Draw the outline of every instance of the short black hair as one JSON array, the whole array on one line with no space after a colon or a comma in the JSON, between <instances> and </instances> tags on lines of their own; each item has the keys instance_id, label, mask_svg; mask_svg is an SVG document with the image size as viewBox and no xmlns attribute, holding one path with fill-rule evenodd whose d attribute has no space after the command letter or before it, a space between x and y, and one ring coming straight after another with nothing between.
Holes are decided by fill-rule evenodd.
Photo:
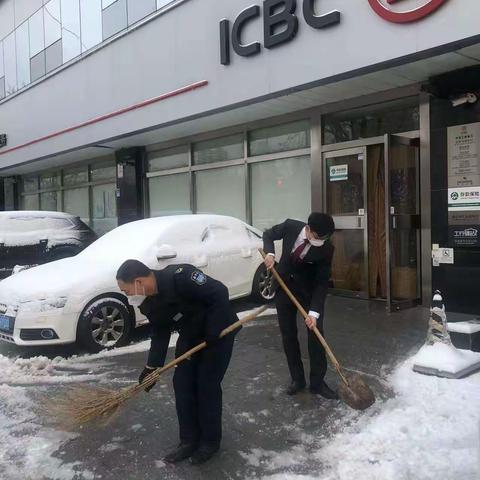
<instances>
[{"instance_id":1,"label":"short black hair","mask_svg":"<svg viewBox=\"0 0 480 480\"><path fill-rule=\"evenodd\" d=\"M312 212L308 219L308 224L311 230L320 236L332 235L335 230L335 225L332 217L328 214L317 212Z\"/></svg>"},{"instance_id":2,"label":"short black hair","mask_svg":"<svg viewBox=\"0 0 480 480\"><path fill-rule=\"evenodd\" d=\"M151 269L141 262L133 259L129 259L122 264L118 270L116 275L116 279L121 281L125 283L132 283L138 278L143 277L147 277L151 274Z\"/></svg>"}]
</instances>

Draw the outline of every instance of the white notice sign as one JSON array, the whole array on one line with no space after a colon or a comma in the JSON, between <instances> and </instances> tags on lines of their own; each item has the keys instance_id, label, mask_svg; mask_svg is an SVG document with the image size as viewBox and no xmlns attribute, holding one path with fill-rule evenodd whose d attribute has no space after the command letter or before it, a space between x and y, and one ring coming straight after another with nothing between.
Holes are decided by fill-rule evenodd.
<instances>
[{"instance_id":1,"label":"white notice sign","mask_svg":"<svg viewBox=\"0 0 480 480\"><path fill-rule=\"evenodd\" d=\"M448 188L479 186L480 182L480 123L474 123L470 124L448 127Z\"/></svg>"},{"instance_id":2,"label":"white notice sign","mask_svg":"<svg viewBox=\"0 0 480 480\"><path fill-rule=\"evenodd\" d=\"M348 178L348 164L344 164L346 165L342 165L330 166L330 181L340 181L347 180Z\"/></svg>"}]
</instances>

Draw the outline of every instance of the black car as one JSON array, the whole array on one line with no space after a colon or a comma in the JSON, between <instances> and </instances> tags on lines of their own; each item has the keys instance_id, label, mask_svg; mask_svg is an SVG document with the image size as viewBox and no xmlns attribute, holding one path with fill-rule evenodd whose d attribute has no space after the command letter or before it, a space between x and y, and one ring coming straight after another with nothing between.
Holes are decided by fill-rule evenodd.
<instances>
[{"instance_id":1,"label":"black car","mask_svg":"<svg viewBox=\"0 0 480 480\"><path fill-rule=\"evenodd\" d=\"M0 279L5 278L11 275L15 266L29 266L41 264L73 256L77 254L97 239L97 235L78 217L69 214L57 212L23 211L13 211L9 212L0 212Z\"/></svg>"}]
</instances>

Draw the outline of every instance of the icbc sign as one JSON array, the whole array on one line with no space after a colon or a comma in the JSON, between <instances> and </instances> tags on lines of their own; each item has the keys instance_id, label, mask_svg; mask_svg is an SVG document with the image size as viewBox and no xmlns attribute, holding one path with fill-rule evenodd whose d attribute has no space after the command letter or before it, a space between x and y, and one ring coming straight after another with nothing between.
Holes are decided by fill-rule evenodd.
<instances>
[{"instance_id":1,"label":"icbc sign","mask_svg":"<svg viewBox=\"0 0 480 480\"><path fill-rule=\"evenodd\" d=\"M319 0L263 0L263 9L258 5L253 5L240 12L231 27L228 18L220 21L220 42L221 64L230 65L231 48L237 55L245 57L255 55L261 52L262 46L258 40L246 44L242 42L242 33L247 25L263 17L263 48L271 49L291 41L296 37L299 27L299 17L303 16L305 23L315 29L322 29L331 28L339 25L341 21L341 12L337 10L321 13L323 2ZM413 4L405 0L349 0L357 2L368 2L373 10L381 17L388 21L398 23L406 23L419 20L434 12L448 0L416 0L416 8L407 11L407 8Z\"/></svg>"},{"instance_id":2,"label":"icbc sign","mask_svg":"<svg viewBox=\"0 0 480 480\"><path fill-rule=\"evenodd\" d=\"M398 8L390 7L390 5L405 2L404 0L368 0L371 6L376 13L383 18L388 21L396 23L407 23L417 21L431 14L445 3L447 0L423 0L423 5L417 7L413 9L409 10Z\"/></svg>"}]
</instances>

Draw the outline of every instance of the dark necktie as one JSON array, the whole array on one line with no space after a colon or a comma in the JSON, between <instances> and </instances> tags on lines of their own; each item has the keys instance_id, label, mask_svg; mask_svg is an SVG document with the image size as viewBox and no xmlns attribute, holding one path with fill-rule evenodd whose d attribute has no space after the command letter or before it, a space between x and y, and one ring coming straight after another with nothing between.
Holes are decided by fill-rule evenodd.
<instances>
[{"instance_id":1,"label":"dark necktie","mask_svg":"<svg viewBox=\"0 0 480 480\"><path fill-rule=\"evenodd\" d=\"M306 238L294 251L292 254L292 261L295 265L301 261L301 255L306 247L309 243L309 242Z\"/></svg>"}]
</instances>

